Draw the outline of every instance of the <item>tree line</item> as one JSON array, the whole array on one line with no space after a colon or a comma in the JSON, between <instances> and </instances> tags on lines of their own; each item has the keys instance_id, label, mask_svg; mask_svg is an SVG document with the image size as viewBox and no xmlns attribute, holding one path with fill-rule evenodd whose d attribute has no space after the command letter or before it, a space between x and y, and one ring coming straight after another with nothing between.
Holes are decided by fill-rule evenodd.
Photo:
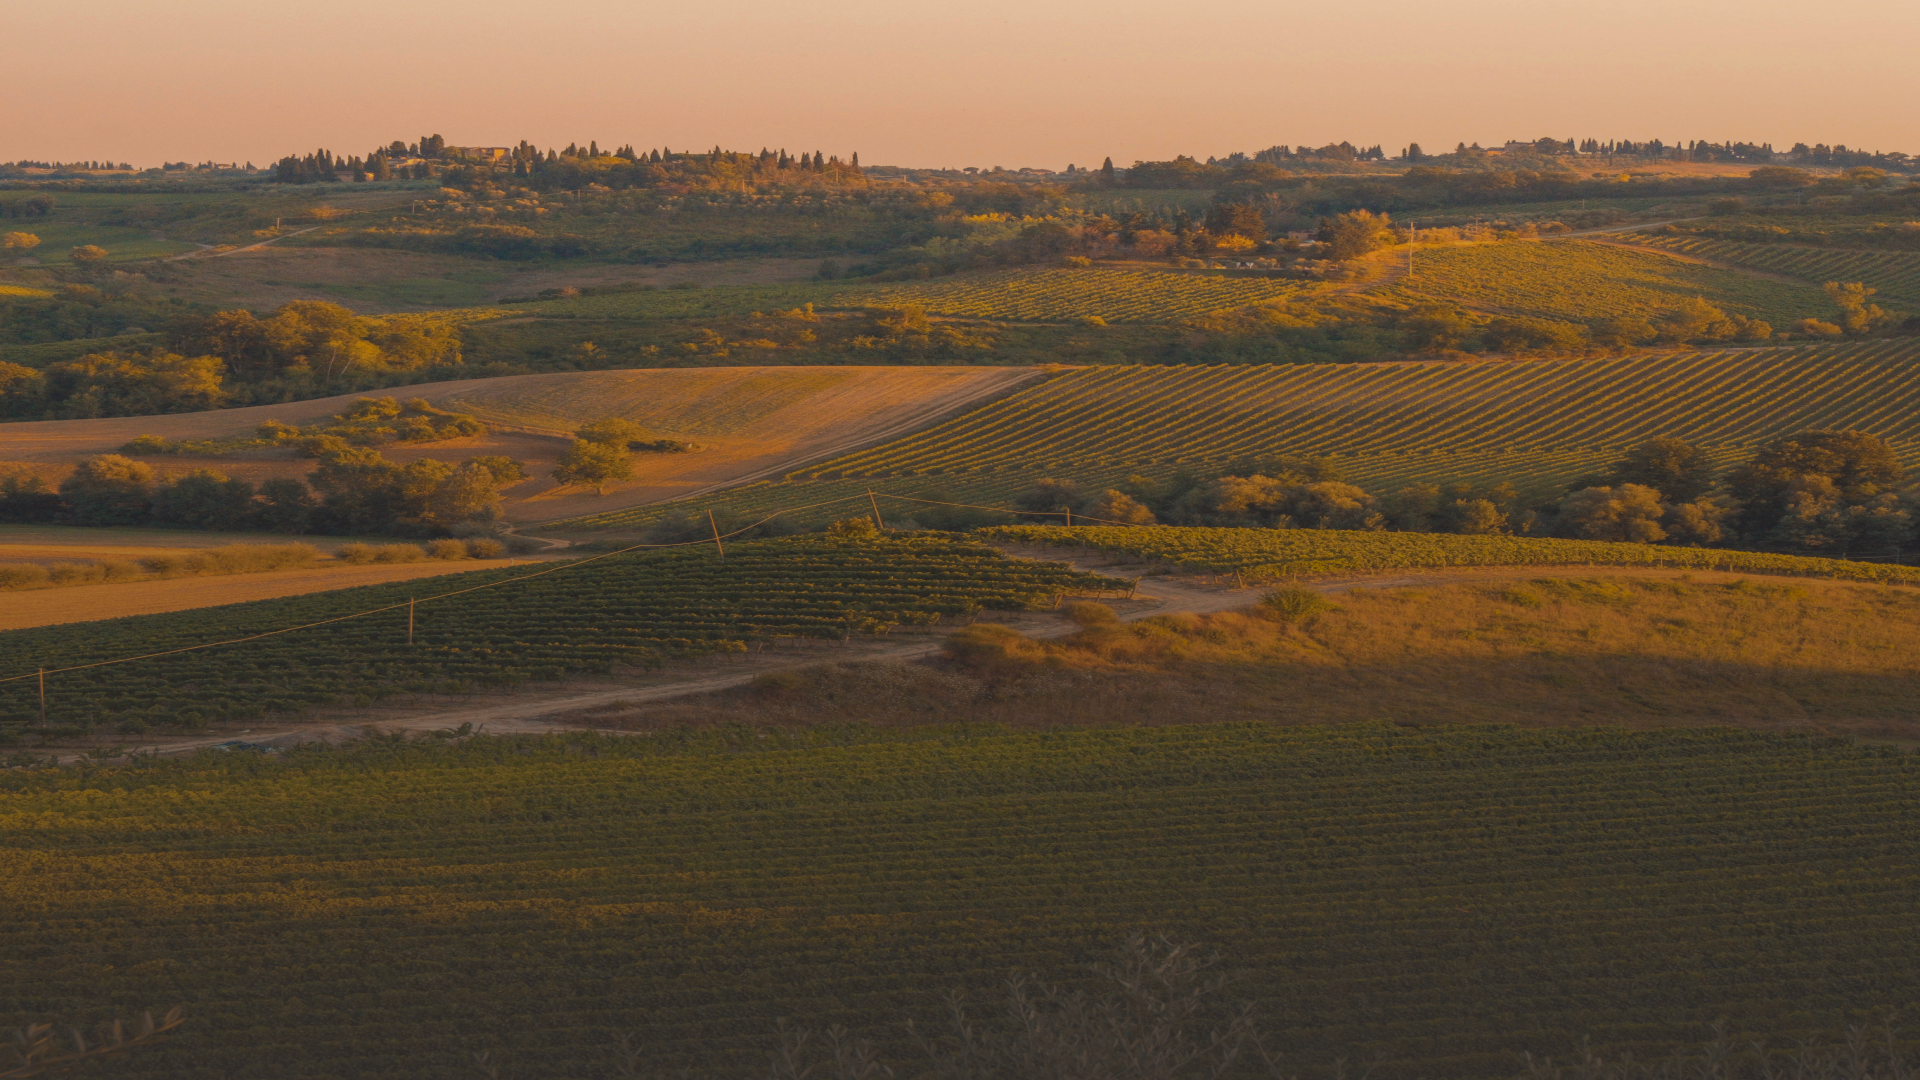
<instances>
[{"instance_id":1,"label":"tree line","mask_svg":"<svg viewBox=\"0 0 1920 1080\"><path fill-rule=\"evenodd\" d=\"M0 480L0 522L56 522L84 526L161 526L218 531L254 530L290 534L434 536L491 530L498 517L499 488L525 478L520 464L501 456L481 456L454 463L428 458L400 464L387 459L375 448L342 444L320 454L317 466L307 478L275 477L258 485L205 468L163 478L149 464L121 454L88 457L54 489L32 475L14 474Z\"/></svg>"},{"instance_id":2,"label":"tree line","mask_svg":"<svg viewBox=\"0 0 1920 1080\"><path fill-rule=\"evenodd\" d=\"M242 309L195 315L170 308L163 342L106 350L36 368L0 361L0 417L19 419L74 419L197 411L265 400L286 400L377 386L384 378L461 364L459 329L426 319L363 317L340 305L317 301L294 301L263 317ZM67 300L66 305L86 309L84 302Z\"/></svg>"},{"instance_id":3,"label":"tree line","mask_svg":"<svg viewBox=\"0 0 1920 1080\"><path fill-rule=\"evenodd\" d=\"M398 140L360 156L339 157L324 148L305 155L287 155L274 164L271 181L292 184L440 177L451 186L463 187L498 176L509 176L519 184L538 190L576 190L595 184L614 189L641 187L712 187L732 190L801 183L864 184L865 176L856 151L846 160L817 151L796 154L764 147L757 153L724 150L718 146L706 151L674 151L667 147L638 150L632 144L602 149L596 141L543 150L524 139L500 159L472 157L435 134L410 143Z\"/></svg>"},{"instance_id":4,"label":"tree line","mask_svg":"<svg viewBox=\"0 0 1920 1080\"><path fill-rule=\"evenodd\" d=\"M1017 510L1072 515L1085 523L1156 524L1234 527L1317 528L1553 536L1579 539L1733 547L1832 556L1884 558L1920 551L1920 489L1885 439L1857 431L1808 430L1773 440L1721 476L1704 449L1674 438L1654 438L1628 451L1606 471L1577 479L1553 500L1528 499L1510 484L1411 484L1380 495L1343 481L1336 462L1326 458L1247 460L1214 477L1187 470L1161 481L1137 475L1111 488L1089 490L1066 478L1041 480L1016 500Z\"/></svg>"}]
</instances>

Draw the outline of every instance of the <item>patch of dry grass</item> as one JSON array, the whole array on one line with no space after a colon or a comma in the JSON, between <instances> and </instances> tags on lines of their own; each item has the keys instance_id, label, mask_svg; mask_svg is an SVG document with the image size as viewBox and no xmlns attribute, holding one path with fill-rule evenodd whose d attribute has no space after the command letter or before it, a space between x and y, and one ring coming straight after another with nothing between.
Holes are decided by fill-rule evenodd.
<instances>
[{"instance_id":1,"label":"patch of dry grass","mask_svg":"<svg viewBox=\"0 0 1920 1080\"><path fill-rule=\"evenodd\" d=\"M949 638L950 659L924 664L848 664L772 673L745 689L643 706L592 722L632 728L736 721L789 724L855 719L891 724L992 720L1015 725L1184 723L1253 719L1308 723L1387 719L1403 723L1620 724L1634 726L1726 724L1904 737L1920 729L1920 590L1820 582L1722 581L1616 576L1347 592L1318 612L1285 602L1238 612L1157 616L1127 624L1076 616L1083 629L1066 638L1039 641L994 623L972 626Z\"/></svg>"}]
</instances>

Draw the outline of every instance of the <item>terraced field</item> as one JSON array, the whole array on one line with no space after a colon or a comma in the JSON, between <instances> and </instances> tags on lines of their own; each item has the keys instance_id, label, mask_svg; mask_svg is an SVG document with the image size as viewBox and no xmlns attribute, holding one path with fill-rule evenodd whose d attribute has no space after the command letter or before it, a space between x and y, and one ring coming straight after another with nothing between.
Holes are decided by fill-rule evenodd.
<instances>
[{"instance_id":1,"label":"terraced field","mask_svg":"<svg viewBox=\"0 0 1920 1080\"><path fill-rule=\"evenodd\" d=\"M1767 439L1806 428L1831 427L1866 430L1893 440L1909 462L1920 461L1920 342L1895 341L1777 349L1694 352L1594 360L1217 367L1104 367L1073 370L907 438L812 466L781 484L764 484L714 496L714 504L753 512L875 490L907 494L936 491L978 502L1004 500L1043 476L1073 478L1088 486L1113 483L1135 473L1160 478L1183 469L1206 470L1278 455L1335 456L1350 481L1381 492L1412 482L1505 481L1540 491L1607 464L1624 447L1653 436L1674 436L1705 445L1721 464L1736 460ZM599 529L636 525L687 508L668 506L576 520L568 525Z\"/></svg>"},{"instance_id":2,"label":"terraced field","mask_svg":"<svg viewBox=\"0 0 1920 1080\"><path fill-rule=\"evenodd\" d=\"M148 1005L187 1001L190 1021L171 1042L112 1064L123 1080L448 1080L473 1076L476 1051L517 1080L653 1075L764 1076L776 1021L847 1025L903 1077L929 1074L903 1022L941 1030L939 994L965 986L977 1017L998 1020L1009 967L1074 981L1127 931L1162 932L1219 949L1237 974L1222 1005L1250 999L1293 1076L1330 1076L1337 1058L1379 1063L1379 1080L1481 1080L1514 1075L1518 1051L1564 1057L1588 1034L1598 1052L1656 1058L1726 1020L1729 1041L1827 1036L1920 995L1920 773L1913 753L1841 741L1730 730L1541 730L1375 724L1335 726L1207 725L1013 733L988 729L659 732L659 737L441 740L304 751L281 761L230 753L130 770L0 771L7 874L0 876L0 1025L92 1020ZM616 1036L627 1031L641 1059L623 1070Z\"/></svg>"},{"instance_id":3,"label":"terraced field","mask_svg":"<svg viewBox=\"0 0 1920 1080\"><path fill-rule=\"evenodd\" d=\"M1813 282L1858 281L1880 290L1881 299L1920 305L1920 252L1851 250L1776 244L1762 244L1658 233L1643 233L1623 237L1633 243L1669 250L1711 261L1806 279Z\"/></svg>"},{"instance_id":4,"label":"terraced field","mask_svg":"<svg viewBox=\"0 0 1920 1080\"><path fill-rule=\"evenodd\" d=\"M1443 301L1487 312L1588 323L1620 315L1652 316L1690 298L1701 297L1731 313L1761 318L1779 328L1803 318L1829 315L1832 304L1817 286L1779 282L1615 245L1579 240L1505 242L1424 248L1415 255L1413 274L1378 292L1382 298L1408 303Z\"/></svg>"},{"instance_id":5,"label":"terraced field","mask_svg":"<svg viewBox=\"0 0 1920 1080\"><path fill-rule=\"evenodd\" d=\"M848 294L839 302L884 307L918 306L933 315L1000 320L1050 321L1097 317L1109 322L1173 322L1231 308L1283 299L1319 287L1310 283L1270 278L1237 278L1175 271L1090 269L1010 270Z\"/></svg>"}]
</instances>

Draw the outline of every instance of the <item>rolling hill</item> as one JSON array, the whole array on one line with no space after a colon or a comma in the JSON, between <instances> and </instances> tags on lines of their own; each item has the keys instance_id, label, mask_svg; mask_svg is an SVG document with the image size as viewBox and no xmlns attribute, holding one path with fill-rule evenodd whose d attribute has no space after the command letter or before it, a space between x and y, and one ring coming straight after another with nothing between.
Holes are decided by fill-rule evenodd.
<instances>
[{"instance_id":1,"label":"rolling hill","mask_svg":"<svg viewBox=\"0 0 1920 1080\"><path fill-rule=\"evenodd\" d=\"M1601 466L1627 446L1653 436L1679 437L1707 446L1719 462L1732 462L1769 438L1808 428L1855 428L1888 437L1910 461L1920 460L1920 343L1905 341L1791 348L1687 352L1604 359L1220 367L1103 367L1072 370L918 434L810 466L780 483L761 484L714 496L712 504L752 512L872 489L899 493L938 492L972 502L1005 501L1042 477L1072 478L1087 486L1111 484L1133 474L1164 478L1178 471L1255 467L1258 459L1284 455L1332 455L1350 482L1381 491L1416 482L1497 481L1540 492ZM594 529L634 526L687 508L664 506L577 519L564 526Z\"/></svg>"},{"instance_id":2,"label":"rolling hill","mask_svg":"<svg viewBox=\"0 0 1920 1080\"><path fill-rule=\"evenodd\" d=\"M545 374L427 384L385 391L401 397L423 397L436 406L475 414L494 428L488 435L433 443L396 444L383 451L396 460L432 457L455 461L479 454L504 454L523 461L531 478L507 490L506 514L514 520L541 520L668 499L793 468L798 463L911 430L975 401L1003 392L1036 375L1032 369L861 366L633 370ZM139 434L178 439L216 439L245 434L267 419L306 424L344 411L362 394L292 403L176 415L0 424L0 466L14 464L57 475L85 456L113 452ZM643 455L634 481L612 487L604 498L589 490L561 489L545 476L567 444L567 431L608 414L629 418L665 437L697 442L707 449L691 454ZM205 458L170 456L147 459L163 472L208 468L252 480L309 472L312 463L270 450L257 457Z\"/></svg>"}]
</instances>

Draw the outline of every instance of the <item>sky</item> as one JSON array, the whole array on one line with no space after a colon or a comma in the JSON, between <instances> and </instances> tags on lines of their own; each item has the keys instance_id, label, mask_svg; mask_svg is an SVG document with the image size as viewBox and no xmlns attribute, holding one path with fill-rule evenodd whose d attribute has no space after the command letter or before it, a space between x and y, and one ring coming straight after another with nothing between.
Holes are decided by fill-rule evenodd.
<instances>
[{"instance_id":1,"label":"sky","mask_svg":"<svg viewBox=\"0 0 1920 1080\"><path fill-rule=\"evenodd\" d=\"M1833 8L1792 0L1223 0L1191 5L1154 0L814 0L570 0L562 4L485 0L92 0L85 4L17 4L7 14L15 105L0 128L0 160L255 161L324 147L342 155L438 132L452 145L585 144L861 153L862 163L929 167L1094 165L1336 142L1436 150L1538 137L1843 143L1859 148L1920 153L1920 0L1859 0Z\"/></svg>"}]
</instances>

